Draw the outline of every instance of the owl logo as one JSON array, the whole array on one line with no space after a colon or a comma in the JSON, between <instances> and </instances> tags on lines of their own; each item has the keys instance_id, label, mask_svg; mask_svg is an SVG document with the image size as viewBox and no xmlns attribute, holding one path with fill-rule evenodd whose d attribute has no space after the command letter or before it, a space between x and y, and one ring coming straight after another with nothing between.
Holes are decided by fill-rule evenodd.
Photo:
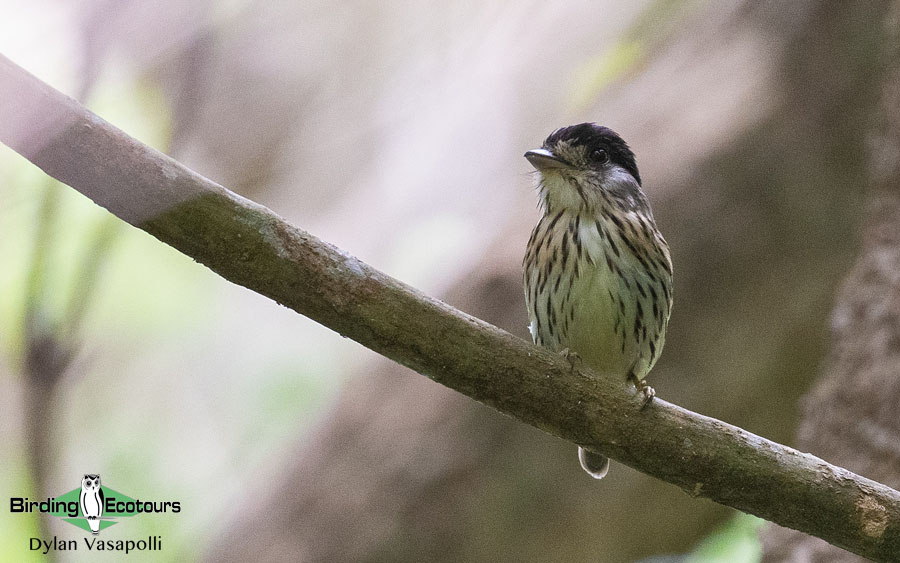
<instances>
[{"instance_id":1,"label":"owl logo","mask_svg":"<svg viewBox=\"0 0 900 563\"><path fill-rule=\"evenodd\" d=\"M100 521L103 512L104 498L104 494L101 485L100 476L96 474L85 474L82 481L80 499L80 506L82 514L87 520L91 531L93 535L98 535L100 526Z\"/></svg>"}]
</instances>

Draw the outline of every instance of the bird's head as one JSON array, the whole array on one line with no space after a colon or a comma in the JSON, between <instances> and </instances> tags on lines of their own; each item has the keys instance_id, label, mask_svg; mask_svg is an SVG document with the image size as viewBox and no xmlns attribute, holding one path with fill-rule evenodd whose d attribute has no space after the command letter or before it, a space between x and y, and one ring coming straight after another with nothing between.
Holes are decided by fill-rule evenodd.
<instances>
[{"instance_id":1,"label":"bird's head","mask_svg":"<svg viewBox=\"0 0 900 563\"><path fill-rule=\"evenodd\" d=\"M541 175L539 186L544 206L546 212L564 209L574 212L596 212L605 204L614 204L623 209L648 209L646 200L640 188L641 181L633 153L623 139L609 128L591 123L583 123L558 129L548 136L541 148L529 150L524 155Z\"/></svg>"}]
</instances>

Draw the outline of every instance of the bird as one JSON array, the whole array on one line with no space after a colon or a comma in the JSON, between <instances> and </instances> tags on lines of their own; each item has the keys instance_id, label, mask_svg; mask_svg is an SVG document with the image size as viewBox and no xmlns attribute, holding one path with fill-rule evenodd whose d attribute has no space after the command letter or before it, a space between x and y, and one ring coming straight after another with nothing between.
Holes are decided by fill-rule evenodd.
<instances>
[{"instance_id":1,"label":"bird","mask_svg":"<svg viewBox=\"0 0 900 563\"><path fill-rule=\"evenodd\" d=\"M85 474L81 484L80 504L82 515L87 521L93 535L99 535L100 519L103 513L104 495L101 485L100 476L96 474Z\"/></svg>"},{"instance_id":2,"label":"bird","mask_svg":"<svg viewBox=\"0 0 900 563\"><path fill-rule=\"evenodd\" d=\"M643 397L642 410L656 395L644 378L654 366L662 351L673 302L673 268L668 245L658 229L642 185L634 153L618 133L597 123L583 123L555 129L539 147L523 154L536 171L541 216L528 241L523 262L525 297L533 343L564 355L572 362L581 361L601 376L620 377L624 385L631 381ZM579 447L578 456L582 468L595 479L603 478L609 470L609 458Z\"/></svg>"}]
</instances>

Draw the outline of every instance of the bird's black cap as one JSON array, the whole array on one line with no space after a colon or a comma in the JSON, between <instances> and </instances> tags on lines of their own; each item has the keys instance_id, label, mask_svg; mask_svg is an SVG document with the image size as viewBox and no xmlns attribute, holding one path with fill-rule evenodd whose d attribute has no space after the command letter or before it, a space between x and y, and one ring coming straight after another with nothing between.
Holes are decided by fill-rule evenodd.
<instances>
[{"instance_id":1,"label":"bird's black cap","mask_svg":"<svg viewBox=\"0 0 900 563\"><path fill-rule=\"evenodd\" d=\"M601 149L606 151L611 161L628 171L641 186L641 179L637 167L634 154L624 140L614 131L606 127L592 123L583 123L560 128L551 133L544 142L543 147L552 152L555 146L561 141L565 141L572 145L585 146L585 155L590 155L594 150Z\"/></svg>"}]
</instances>

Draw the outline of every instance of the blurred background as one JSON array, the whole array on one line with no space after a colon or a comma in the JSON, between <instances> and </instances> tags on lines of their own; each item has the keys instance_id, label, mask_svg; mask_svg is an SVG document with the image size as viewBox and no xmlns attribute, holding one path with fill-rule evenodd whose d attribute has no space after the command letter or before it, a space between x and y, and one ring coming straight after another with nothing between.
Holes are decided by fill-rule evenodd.
<instances>
[{"instance_id":1,"label":"blurred background","mask_svg":"<svg viewBox=\"0 0 900 563\"><path fill-rule=\"evenodd\" d=\"M121 128L225 186L269 207L292 223L433 296L527 338L520 268L525 243L538 215L531 168L521 155L558 126L593 120L617 130L635 150L647 194L674 256L676 300L665 351L650 378L660 397L780 442L793 444L799 401L815 378L824 353L834 292L855 258L867 171L865 133L876 90L875 50L882 12L834 3L667 0L543 2L262 2L250 0L0 0L0 52ZM597 483L580 471L573 446L512 420L398 366L257 294L229 283L48 177L0 145L0 448L2 496L45 498L77 488L84 473L100 473L105 485L136 498L181 501L180 514L138 517L103 532L104 540L162 534L165 548L151 560L388 561L676 561L759 561L759 522L614 463L608 478ZM27 536L74 538L69 524L2 512L0 560L23 560ZM60 553L57 561L76 561L85 555Z\"/></svg>"}]
</instances>

